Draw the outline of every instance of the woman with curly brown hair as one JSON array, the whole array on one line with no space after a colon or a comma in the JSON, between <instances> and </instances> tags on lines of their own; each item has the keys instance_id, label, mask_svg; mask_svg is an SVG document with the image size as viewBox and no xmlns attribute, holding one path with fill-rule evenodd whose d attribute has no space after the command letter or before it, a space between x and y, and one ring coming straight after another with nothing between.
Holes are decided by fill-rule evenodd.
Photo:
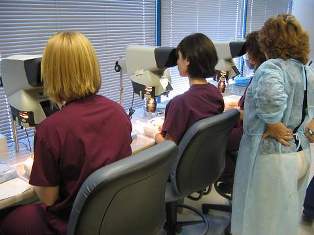
<instances>
[{"instance_id":1,"label":"woman with curly brown hair","mask_svg":"<svg viewBox=\"0 0 314 235\"><path fill-rule=\"evenodd\" d=\"M259 44L267 59L256 71L253 79L247 90L244 107L244 134L241 141L236 169L233 197L232 220L232 235L297 235L303 199L308 177L308 169L310 158L309 143L304 132L304 127L314 115L314 71L304 65L308 62L309 46L309 37L293 15L278 15L267 20L259 33ZM299 151L303 149L304 153L302 157L287 157L288 155L282 153L294 153ZM295 141L294 136L298 136Z\"/></svg>"}]
</instances>

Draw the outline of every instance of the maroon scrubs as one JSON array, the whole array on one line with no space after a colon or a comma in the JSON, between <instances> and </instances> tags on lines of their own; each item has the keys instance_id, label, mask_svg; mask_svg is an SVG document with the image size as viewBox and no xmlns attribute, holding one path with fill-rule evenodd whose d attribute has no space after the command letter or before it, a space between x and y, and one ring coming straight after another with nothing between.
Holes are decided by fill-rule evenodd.
<instances>
[{"instance_id":1,"label":"maroon scrubs","mask_svg":"<svg viewBox=\"0 0 314 235\"><path fill-rule=\"evenodd\" d=\"M201 119L215 115L223 112L224 108L224 103L222 95L219 91L214 85L210 84L200 84L196 85L192 85L189 90L182 94L175 97L167 104L165 112L165 120L161 132L163 136L169 135L178 145L186 130L191 126L197 121Z\"/></svg>"},{"instance_id":2,"label":"maroon scrubs","mask_svg":"<svg viewBox=\"0 0 314 235\"><path fill-rule=\"evenodd\" d=\"M227 151L230 153L238 152L240 143L243 133L243 121L241 120L239 120L235 125L231 131L230 135L229 136L227 147ZM240 110L244 110L245 94L246 96L247 89L251 82L253 77L252 76L248 84L248 85L245 90L238 103L238 105L240 108Z\"/></svg>"},{"instance_id":3,"label":"maroon scrubs","mask_svg":"<svg viewBox=\"0 0 314 235\"><path fill-rule=\"evenodd\" d=\"M220 177L221 182L222 181L226 183L225 184L229 186L229 191L224 191L227 192L232 192L234 175L236 163L237 153L239 149L240 143L243 133L243 121L239 119L236 123L234 127L232 129L229 135L227 146L227 153L226 157L225 168L223 173ZM245 94L246 96L247 89L251 82L253 77L252 77L249 82L243 94L238 103L240 110L244 110Z\"/></svg>"},{"instance_id":4,"label":"maroon scrubs","mask_svg":"<svg viewBox=\"0 0 314 235\"><path fill-rule=\"evenodd\" d=\"M19 207L0 220L0 230L5 234L30 234L34 235L49 234L66 234L66 228L72 206L79 189L86 178L93 172L101 167L125 157L131 154L131 123L126 113L120 105L102 96L94 95L86 98L74 101L69 103L58 112L45 119L36 129L34 153L34 162L30 178L30 184L37 186L59 186L59 198L55 204L48 207L42 204L36 204Z\"/></svg>"}]
</instances>

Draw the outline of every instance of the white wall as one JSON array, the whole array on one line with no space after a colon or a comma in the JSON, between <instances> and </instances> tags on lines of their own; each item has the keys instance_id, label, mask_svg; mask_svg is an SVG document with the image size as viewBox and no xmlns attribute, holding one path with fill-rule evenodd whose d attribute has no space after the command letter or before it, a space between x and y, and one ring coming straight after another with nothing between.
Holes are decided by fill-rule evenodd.
<instances>
[{"instance_id":1,"label":"white wall","mask_svg":"<svg viewBox=\"0 0 314 235\"><path fill-rule=\"evenodd\" d=\"M296 16L296 18L300 21L302 25L306 30L309 33L311 50L310 55L310 60L312 60L313 61L312 66L314 67L314 0L294 0L293 3L292 14Z\"/></svg>"}]
</instances>

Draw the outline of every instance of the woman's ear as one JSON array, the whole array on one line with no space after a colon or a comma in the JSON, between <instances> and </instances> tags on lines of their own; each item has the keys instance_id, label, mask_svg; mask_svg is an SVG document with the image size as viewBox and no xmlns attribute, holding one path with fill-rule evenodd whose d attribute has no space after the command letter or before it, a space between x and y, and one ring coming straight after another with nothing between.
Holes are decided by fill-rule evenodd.
<instances>
[{"instance_id":1,"label":"woman's ear","mask_svg":"<svg viewBox=\"0 0 314 235\"><path fill-rule=\"evenodd\" d=\"M253 68L257 68L256 67L258 64L258 60L253 57L249 57L249 60L248 61L251 66L251 70Z\"/></svg>"},{"instance_id":2,"label":"woman's ear","mask_svg":"<svg viewBox=\"0 0 314 235\"><path fill-rule=\"evenodd\" d=\"M185 61L185 65L188 66L189 66L190 62L186 57Z\"/></svg>"}]
</instances>

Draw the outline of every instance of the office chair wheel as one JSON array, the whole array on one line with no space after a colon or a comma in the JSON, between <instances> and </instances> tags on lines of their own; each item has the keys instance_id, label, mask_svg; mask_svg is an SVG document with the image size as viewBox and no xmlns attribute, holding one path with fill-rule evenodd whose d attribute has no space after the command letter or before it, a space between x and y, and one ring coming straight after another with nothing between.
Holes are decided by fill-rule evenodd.
<instances>
[{"instance_id":1,"label":"office chair wheel","mask_svg":"<svg viewBox=\"0 0 314 235\"><path fill-rule=\"evenodd\" d=\"M199 192L194 192L198 194L197 196L193 196L191 193L189 196L187 196L190 200L197 201L201 199L203 195L203 191L197 191Z\"/></svg>"},{"instance_id":2,"label":"office chair wheel","mask_svg":"<svg viewBox=\"0 0 314 235\"><path fill-rule=\"evenodd\" d=\"M231 185L227 183L221 182L217 182L219 181L215 182L214 187L217 193L223 197L230 201L232 200L232 190L233 186L231 183Z\"/></svg>"},{"instance_id":3,"label":"office chair wheel","mask_svg":"<svg viewBox=\"0 0 314 235\"><path fill-rule=\"evenodd\" d=\"M209 186L205 189L203 191L203 195L208 195L211 191L211 185Z\"/></svg>"},{"instance_id":4,"label":"office chair wheel","mask_svg":"<svg viewBox=\"0 0 314 235\"><path fill-rule=\"evenodd\" d=\"M211 190L211 186L208 186L208 187L200 191L196 192L198 195L197 197L196 195L196 197L191 194L192 195L187 196L190 200L197 201L201 199L204 195L208 195L209 194Z\"/></svg>"}]
</instances>

